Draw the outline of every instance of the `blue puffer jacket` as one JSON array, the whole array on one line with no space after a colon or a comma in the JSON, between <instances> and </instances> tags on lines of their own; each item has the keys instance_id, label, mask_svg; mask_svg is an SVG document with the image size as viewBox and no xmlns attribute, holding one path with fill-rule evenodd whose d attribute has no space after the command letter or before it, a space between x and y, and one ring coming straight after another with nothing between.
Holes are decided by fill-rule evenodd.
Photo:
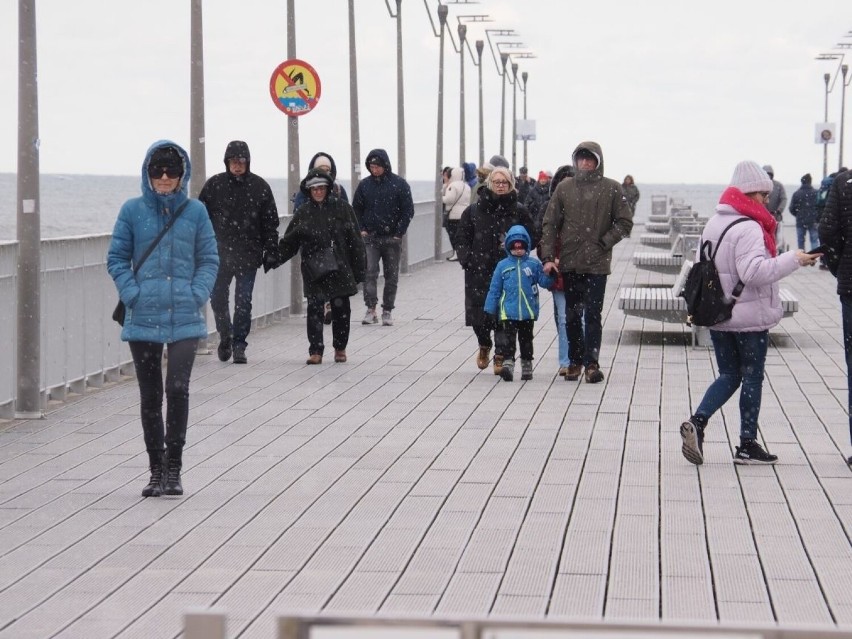
<instances>
[{"instance_id":1,"label":"blue puffer jacket","mask_svg":"<svg viewBox=\"0 0 852 639\"><path fill-rule=\"evenodd\" d=\"M167 344L185 339L206 337L208 332L201 309L209 297L216 277L219 261L214 230L204 205L197 200L190 200L181 215L143 264L138 273L134 275L132 264L139 260L160 232L171 214L188 199L187 190L191 173L190 161L187 152L172 141L160 140L149 148L142 166L142 196L128 200L122 207L115 224L107 259L107 268L116 285L120 298L127 307L125 323L120 336L123 341L147 341ZM155 149L167 146L176 148L183 159L185 169L178 191L168 195L159 195L153 190L146 168Z\"/></svg>"},{"instance_id":2,"label":"blue puffer jacket","mask_svg":"<svg viewBox=\"0 0 852 639\"><path fill-rule=\"evenodd\" d=\"M509 229L504 244L509 255L498 263L494 272L484 307L485 312L496 316L499 321L511 320L516 321L538 319L539 310L538 287L549 288L554 282L554 278L544 272L542 263L530 255L530 236L522 225L515 225ZM512 242L521 240L526 246L526 254L520 258L511 255L509 248Z\"/></svg>"}]
</instances>

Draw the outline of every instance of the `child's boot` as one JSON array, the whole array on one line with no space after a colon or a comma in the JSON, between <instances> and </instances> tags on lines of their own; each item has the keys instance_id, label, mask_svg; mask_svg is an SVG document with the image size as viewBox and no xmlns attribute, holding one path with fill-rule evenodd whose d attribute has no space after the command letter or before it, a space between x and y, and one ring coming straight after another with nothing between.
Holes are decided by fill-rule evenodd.
<instances>
[{"instance_id":1,"label":"child's boot","mask_svg":"<svg viewBox=\"0 0 852 639\"><path fill-rule=\"evenodd\" d=\"M513 381L514 373L514 359L504 359L502 366L500 370L500 375L503 380L509 382Z\"/></svg>"},{"instance_id":2,"label":"child's boot","mask_svg":"<svg viewBox=\"0 0 852 639\"><path fill-rule=\"evenodd\" d=\"M521 361L522 375L521 380L533 380L533 371L532 360L526 360L522 359Z\"/></svg>"}]
</instances>

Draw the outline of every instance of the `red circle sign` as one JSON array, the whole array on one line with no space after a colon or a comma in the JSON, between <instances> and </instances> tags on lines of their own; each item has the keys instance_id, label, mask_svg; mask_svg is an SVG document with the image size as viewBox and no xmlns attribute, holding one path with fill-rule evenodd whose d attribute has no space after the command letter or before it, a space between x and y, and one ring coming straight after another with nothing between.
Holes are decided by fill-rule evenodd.
<instances>
[{"instance_id":1,"label":"red circle sign","mask_svg":"<svg viewBox=\"0 0 852 639\"><path fill-rule=\"evenodd\" d=\"M283 62L276 67L271 76L269 87L271 97L276 107L289 116L302 116L315 108L321 95L321 84L318 74L310 64L298 59L291 59Z\"/></svg>"}]
</instances>

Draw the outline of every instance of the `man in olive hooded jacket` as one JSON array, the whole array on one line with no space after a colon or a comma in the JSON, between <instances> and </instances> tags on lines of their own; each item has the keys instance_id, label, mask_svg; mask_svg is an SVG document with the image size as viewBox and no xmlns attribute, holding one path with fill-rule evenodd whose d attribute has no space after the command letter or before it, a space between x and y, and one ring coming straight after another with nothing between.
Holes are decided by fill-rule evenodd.
<instances>
[{"instance_id":1,"label":"man in olive hooded jacket","mask_svg":"<svg viewBox=\"0 0 852 639\"><path fill-rule=\"evenodd\" d=\"M604 177L603 153L599 144L588 141L579 144L573 154L574 176L561 181L554 191L544 216L541 246L540 250L546 273L558 271L562 274L566 303L566 327L568 335L570 363L566 380L577 381L585 366L585 382L597 383L605 379L598 362L602 336L601 318L607 277L611 271L612 248L620 241L629 236L633 225L633 213L618 181Z\"/></svg>"}]
</instances>

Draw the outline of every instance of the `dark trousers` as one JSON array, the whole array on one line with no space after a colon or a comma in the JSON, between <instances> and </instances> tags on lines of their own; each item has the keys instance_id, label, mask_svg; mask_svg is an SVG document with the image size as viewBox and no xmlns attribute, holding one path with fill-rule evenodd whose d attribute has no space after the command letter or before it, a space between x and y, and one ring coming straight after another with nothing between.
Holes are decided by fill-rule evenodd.
<instances>
[{"instance_id":1,"label":"dark trousers","mask_svg":"<svg viewBox=\"0 0 852 639\"><path fill-rule=\"evenodd\" d=\"M847 370L847 396L850 431L850 440L852 440L852 295L841 295L840 298L842 314L842 319L843 337Z\"/></svg>"},{"instance_id":2,"label":"dark trousers","mask_svg":"<svg viewBox=\"0 0 852 639\"><path fill-rule=\"evenodd\" d=\"M364 283L364 300L367 308L375 308L378 301L377 283L379 271L379 264L381 260L384 277L384 286L382 300L382 307L384 311L391 311L394 307L398 285L402 240L387 236L371 236L364 237L367 257L367 264L366 279Z\"/></svg>"},{"instance_id":3,"label":"dark trousers","mask_svg":"<svg viewBox=\"0 0 852 639\"><path fill-rule=\"evenodd\" d=\"M349 296L342 296L327 300L331 304L333 349L338 350L345 350L349 340L351 312ZM325 298L309 297L307 309L307 334L309 342L309 355L317 354L322 355L324 351L324 306L326 302Z\"/></svg>"},{"instance_id":4,"label":"dark trousers","mask_svg":"<svg viewBox=\"0 0 852 639\"><path fill-rule=\"evenodd\" d=\"M169 344L165 385L163 385L162 362L163 344L151 342L129 342L139 387L141 418L146 449L151 454L161 454L165 444L171 459L181 459L182 451L185 443L189 409L189 382L199 339L193 338ZM165 428L162 409L164 393L167 400Z\"/></svg>"},{"instance_id":5,"label":"dark trousers","mask_svg":"<svg viewBox=\"0 0 852 639\"><path fill-rule=\"evenodd\" d=\"M520 348L520 355L522 360L533 360L533 340L534 320L528 320L517 321L513 320L500 322L501 326L501 331L495 331L496 349L495 354L504 356L504 359L515 359L516 349L516 338Z\"/></svg>"},{"instance_id":6,"label":"dark trousers","mask_svg":"<svg viewBox=\"0 0 852 639\"><path fill-rule=\"evenodd\" d=\"M448 235L452 249L455 251L456 250L456 244L455 237L456 233L460 220L452 219L447 219L445 226L446 231Z\"/></svg>"},{"instance_id":7,"label":"dark trousers","mask_svg":"<svg viewBox=\"0 0 852 639\"><path fill-rule=\"evenodd\" d=\"M586 366L598 363L602 337L602 313L607 275L568 273L562 273L566 303L566 327L569 344L569 357L572 364L582 364Z\"/></svg>"},{"instance_id":8,"label":"dark trousers","mask_svg":"<svg viewBox=\"0 0 852 639\"><path fill-rule=\"evenodd\" d=\"M219 268L210 301L214 316L217 330L222 340L233 339L233 344L245 347L247 338L251 327L252 299L257 270L251 270L246 273L237 273L233 266L222 263ZM229 292L231 280L235 280L235 299L233 320L232 324L229 306Z\"/></svg>"}]
</instances>

